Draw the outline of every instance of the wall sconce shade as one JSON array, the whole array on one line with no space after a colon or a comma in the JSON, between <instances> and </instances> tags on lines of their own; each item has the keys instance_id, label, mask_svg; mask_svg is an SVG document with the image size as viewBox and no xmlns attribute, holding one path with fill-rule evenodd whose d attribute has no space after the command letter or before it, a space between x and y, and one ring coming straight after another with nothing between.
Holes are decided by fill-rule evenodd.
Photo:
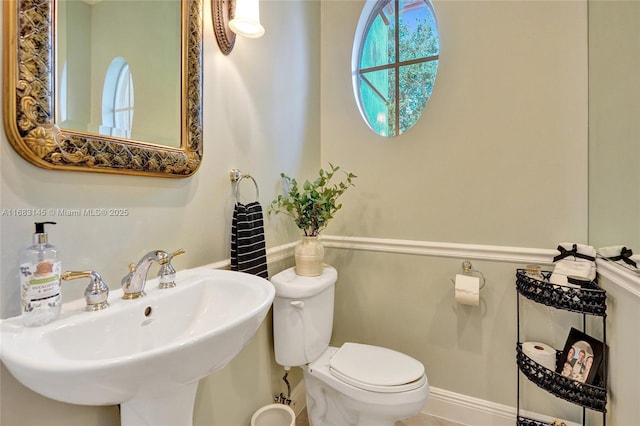
<instances>
[{"instance_id":1,"label":"wall sconce shade","mask_svg":"<svg viewBox=\"0 0 640 426\"><path fill-rule=\"evenodd\" d=\"M229 26L234 33L250 38L258 38L264 35L265 29L260 23L259 10L259 0L236 0L236 4L234 17L229 22Z\"/></svg>"},{"instance_id":2,"label":"wall sconce shade","mask_svg":"<svg viewBox=\"0 0 640 426\"><path fill-rule=\"evenodd\" d=\"M264 27L260 24L259 15L259 0L211 0L212 12L212 17L215 36L220 49L224 55L228 55L232 50L235 44L236 34L251 38L258 38L262 36L265 31Z\"/></svg>"}]
</instances>

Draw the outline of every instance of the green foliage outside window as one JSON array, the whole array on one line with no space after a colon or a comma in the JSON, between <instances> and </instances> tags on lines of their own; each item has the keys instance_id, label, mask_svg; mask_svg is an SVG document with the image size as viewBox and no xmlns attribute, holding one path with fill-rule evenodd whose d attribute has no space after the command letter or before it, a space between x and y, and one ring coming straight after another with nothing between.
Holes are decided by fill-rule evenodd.
<instances>
[{"instance_id":1,"label":"green foliage outside window","mask_svg":"<svg viewBox=\"0 0 640 426\"><path fill-rule=\"evenodd\" d=\"M439 39L433 10L428 0L388 0L378 2L378 6L374 9L360 49L359 90L361 109L369 126L377 133L384 136L393 136L403 133L412 127L420 117L432 93L438 66L439 50ZM400 10L400 14L396 17L396 10Z\"/></svg>"}]
</instances>

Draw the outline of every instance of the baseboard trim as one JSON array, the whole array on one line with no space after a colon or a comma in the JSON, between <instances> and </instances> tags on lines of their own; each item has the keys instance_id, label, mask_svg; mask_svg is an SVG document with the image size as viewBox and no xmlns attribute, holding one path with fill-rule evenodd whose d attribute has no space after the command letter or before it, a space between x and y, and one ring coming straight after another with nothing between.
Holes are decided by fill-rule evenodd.
<instances>
[{"instance_id":1,"label":"baseboard trim","mask_svg":"<svg viewBox=\"0 0 640 426\"><path fill-rule=\"evenodd\" d=\"M465 425L472 426L514 426L516 419L516 408L445 390L439 388L431 387L429 399L423 411L424 414L444 419ZM549 422L555 419L551 417L534 413L523 411L522 415L542 421ZM580 426L577 423L561 420L568 426Z\"/></svg>"},{"instance_id":2,"label":"baseboard trim","mask_svg":"<svg viewBox=\"0 0 640 426\"><path fill-rule=\"evenodd\" d=\"M452 392L440 388L430 387L430 395L423 413L448 420L466 425L491 425L500 426L505 425L513 426L515 419L515 410L511 407Z\"/></svg>"},{"instance_id":3,"label":"baseboard trim","mask_svg":"<svg viewBox=\"0 0 640 426\"><path fill-rule=\"evenodd\" d=\"M516 408L445 390L439 388L431 387L428 401L421 414L435 417L468 426L514 426L516 419ZM297 416L306 408L306 397L303 380L294 389L291 396L293 409ZM541 421L549 423L555 419L551 417L522 410L521 415ZM567 426L580 426L579 423L561 420Z\"/></svg>"}]
</instances>

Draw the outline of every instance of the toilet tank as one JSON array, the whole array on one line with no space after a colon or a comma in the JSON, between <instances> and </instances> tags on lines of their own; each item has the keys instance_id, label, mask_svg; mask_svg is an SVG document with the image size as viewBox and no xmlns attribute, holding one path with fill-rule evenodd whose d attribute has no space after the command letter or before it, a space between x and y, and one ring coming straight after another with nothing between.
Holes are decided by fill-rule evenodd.
<instances>
[{"instance_id":1,"label":"toilet tank","mask_svg":"<svg viewBox=\"0 0 640 426\"><path fill-rule=\"evenodd\" d=\"M325 265L322 275L315 277L297 276L293 267L272 276L271 281L275 288L276 293L273 304L273 323L275 358L278 364L286 367L301 366L313 361L325 351L328 346L332 334L335 284L337 277L337 271L332 267Z\"/></svg>"}]
</instances>

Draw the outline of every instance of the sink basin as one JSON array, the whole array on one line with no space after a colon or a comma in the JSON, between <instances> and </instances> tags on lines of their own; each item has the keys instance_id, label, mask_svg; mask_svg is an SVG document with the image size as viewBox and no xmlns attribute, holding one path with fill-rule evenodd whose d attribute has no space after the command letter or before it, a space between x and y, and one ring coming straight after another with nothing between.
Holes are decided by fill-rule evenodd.
<instances>
[{"instance_id":1,"label":"sink basin","mask_svg":"<svg viewBox=\"0 0 640 426\"><path fill-rule=\"evenodd\" d=\"M20 316L1 321L0 355L3 363L20 382L34 391L52 399L74 404L89 405L108 405L121 404L122 425L190 425L198 381L224 366L236 356L254 335L267 314L275 294L272 284L263 278L243 273L202 267L179 271L176 276L176 288L162 290L157 288L158 279L148 280L145 289L147 296L133 300L121 300L122 289L111 291L109 298L110 308L95 312L84 312L84 299L64 304L59 319L42 327L24 328Z\"/></svg>"}]
</instances>

